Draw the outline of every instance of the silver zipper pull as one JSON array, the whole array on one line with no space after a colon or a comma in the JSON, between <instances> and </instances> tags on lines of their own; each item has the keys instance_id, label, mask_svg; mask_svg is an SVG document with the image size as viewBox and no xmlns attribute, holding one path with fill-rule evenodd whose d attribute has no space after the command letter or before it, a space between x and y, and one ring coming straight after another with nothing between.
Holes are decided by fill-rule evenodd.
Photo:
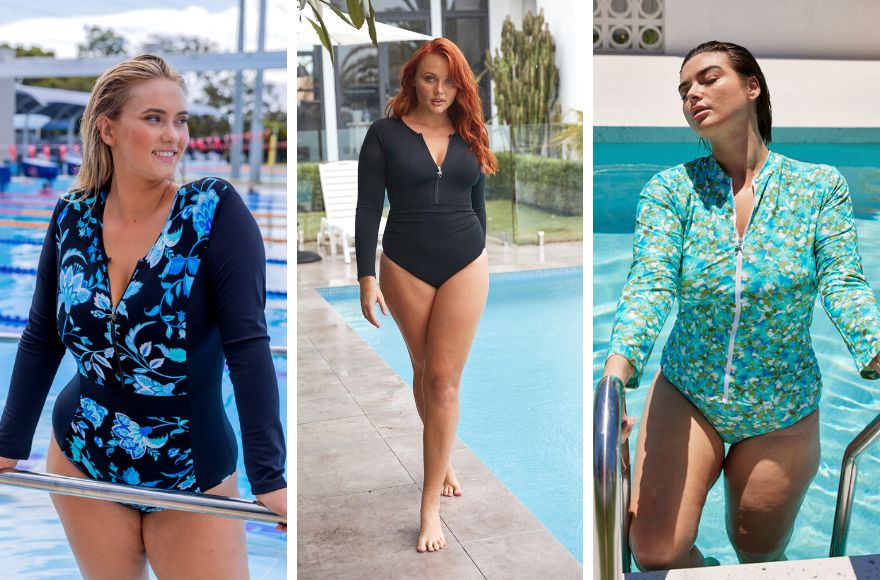
<instances>
[{"instance_id":1,"label":"silver zipper pull","mask_svg":"<svg viewBox=\"0 0 880 580\"><path fill-rule=\"evenodd\" d=\"M437 174L438 178L441 178L442 176L442 169L439 165L437 169L438 169Z\"/></svg>"},{"instance_id":2,"label":"silver zipper pull","mask_svg":"<svg viewBox=\"0 0 880 580\"><path fill-rule=\"evenodd\" d=\"M744 239L742 238L738 238L737 240L735 252L737 253L741 253L743 251L743 247Z\"/></svg>"}]
</instances>

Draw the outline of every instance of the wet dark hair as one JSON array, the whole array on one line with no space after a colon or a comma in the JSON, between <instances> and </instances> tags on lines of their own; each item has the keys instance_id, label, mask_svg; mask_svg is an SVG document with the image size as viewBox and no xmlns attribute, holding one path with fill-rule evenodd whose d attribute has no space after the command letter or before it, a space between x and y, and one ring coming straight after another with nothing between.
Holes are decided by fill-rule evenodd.
<instances>
[{"instance_id":1,"label":"wet dark hair","mask_svg":"<svg viewBox=\"0 0 880 580\"><path fill-rule=\"evenodd\" d=\"M761 91L756 103L759 133L766 145L771 143L772 116L769 90L763 73L754 57L748 49L733 43L717 41L711 41L701 44L690 50L685 57L681 68L693 57L699 54L711 52L718 52L725 53L735 71L744 79L753 76L758 80Z\"/></svg>"}]
</instances>

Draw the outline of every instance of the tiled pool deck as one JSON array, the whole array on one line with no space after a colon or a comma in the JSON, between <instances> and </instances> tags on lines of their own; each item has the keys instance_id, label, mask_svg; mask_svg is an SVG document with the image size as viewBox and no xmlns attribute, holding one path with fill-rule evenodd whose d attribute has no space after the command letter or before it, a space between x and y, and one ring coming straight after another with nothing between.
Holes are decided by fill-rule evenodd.
<instances>
[{"instance_id":1,"label":"tiled pool deck","mask_svg":"<svg viewBox=\"0 0 880 580\"><path fill-rule=\"evenodd\" d=\"M453 445L452 459L465 492L462 498L443 498L441 510L448 546L438 553L419 554L414 550L418 532L421 477L421 427L408 385L358 336L314 290L318 287L356 284L355 266L343 264L342 254L297 267L297 468L298 489L297 570L299 579L347 578L442 579L524 578L582 579L581 565L460 440ZM505 246L489 241L490 270L494 272L582 265L581 243L547 244L541 257L537 246Z\"/></svg>"}]
</instances>

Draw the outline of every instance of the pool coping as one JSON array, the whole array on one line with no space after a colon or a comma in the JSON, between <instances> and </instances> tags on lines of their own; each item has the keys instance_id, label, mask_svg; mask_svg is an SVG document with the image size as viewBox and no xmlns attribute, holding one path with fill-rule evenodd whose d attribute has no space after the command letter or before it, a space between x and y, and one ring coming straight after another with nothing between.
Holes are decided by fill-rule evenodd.
<instances>
[{"instance_id":1,"label":"pool coping","mask_svg":"<svg viewBox=\"0 0 880 580\"><path fill-rule=\"evenodd\" d=\"M625 574L625 580L749 580L755 579L764 580L772 580L780 578L833 578L841 580L863 580L880 578L880 555L856 556L750 564L743 564L705 568L683 569Z\"/></svg>"},{"instance_id":2,"label":"pool coping","mask_svg":"<svg viewBox=\"0 0 880 580\"><path fill-rule=\"evenodd\" d=\"M413 407L411 389L317 292L318 287L356 284L356 278L340 263L343 258L324 256L330 267L325 275L313 268L297 270L297 457L298 499L297 571L300 578L352 577L487 578L583 578L582 566L543 525L459 439L453 445L453 460L465 494L462 498L443 498L441 507L448 547L437 554L419 554L413 549L417 538L421 472L421 425ZM512 247L490 242L490 269L491 273L582 265L582 253L546 245L542 263L536 247Z\"/></svg>"}]
</instances>

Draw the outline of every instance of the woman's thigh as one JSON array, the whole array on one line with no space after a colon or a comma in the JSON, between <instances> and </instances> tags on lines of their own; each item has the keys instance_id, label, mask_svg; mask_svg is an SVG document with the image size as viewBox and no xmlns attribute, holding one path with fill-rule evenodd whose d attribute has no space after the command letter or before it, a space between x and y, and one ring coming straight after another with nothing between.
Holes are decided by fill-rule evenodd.
<instances>
[{"instance_id":1,"label":"woman's thigh","mask_svg":"<svg viewBox=\"0 0 880 580\"><path fill-rule=\"evenodd\" d=\"M87 580L100 579L147 579L147 564L141 529L141 512L114 502L54 494L49 494L60 518L70 545L82 573ZM50 441L47 457L47 471L59 475L86 478L84 474L62 454L53 436Z\"/></svg>"},{"instance_id":2,"label":"woman's thigh","mask_svg":"<svg viewBox=\"0 0 880 580\"><path fill-rule=\"evenodd\" d=\"M724 464L728 535L742 561L760 561L780 558L790 539L792 529L805 494L817 471L820 457L819 430L819 414L818 410L797 423L783 429L747 439L731 447Z\"/></svg>"},{"instance_id":3,"label":"woman's thigh","mask_svg":"<svg viewBox=\"0 0 880 580\"><path fill-rule=\"evenodd\" d=\"M465 364L487 299L489 283L488 274L488 258L485 250L479 257L446 281L438 290L434 299L428 324L426 342L426 373L445 373L459 376Z\"/></svg>"},{"instance_id":4,"label":"woman's thigh","mask_svg":"<svg viewBox=\"0 0 880 580\"><path fill-rule=\"evenodd\" d=\"M424 363L427 328L436 292L435 288L411 274L388 258L383 254L380 263L380 288L390 312L401 333L408 350L414 368L421 368Z\"/></svg>"},{"instance_id":5,"label":"woman's thigh","mask_svg":"<svg viewBox=\"0 0 880 580\"><path fill-rule=\"evenodd\" d=\"M165 580L185 579L190 580L238 580L248 578L248 565L244 524L241 520L197 514L173 510L164 510L143 515L143 536L149 562L158 578ZM238 498L237 477L233 474L220 484L205 492L209 494Z\"/></svg>"},{"instance_id":6,"label":"woman's thigh","mask_svg":"<svg viewBox=\"0 0 880 580\"><path fill-rule=\"evenodd\" d=\"M680 560L686 558L696 538L699 522L708 492L719 476L724 458L724 445L717 433L702 414L659 371L649 391L642 416L636 447L635 472L630 509L632 516L630 540L633 553L642 568L670 567Z\"/></svg>"}]
</instances>

